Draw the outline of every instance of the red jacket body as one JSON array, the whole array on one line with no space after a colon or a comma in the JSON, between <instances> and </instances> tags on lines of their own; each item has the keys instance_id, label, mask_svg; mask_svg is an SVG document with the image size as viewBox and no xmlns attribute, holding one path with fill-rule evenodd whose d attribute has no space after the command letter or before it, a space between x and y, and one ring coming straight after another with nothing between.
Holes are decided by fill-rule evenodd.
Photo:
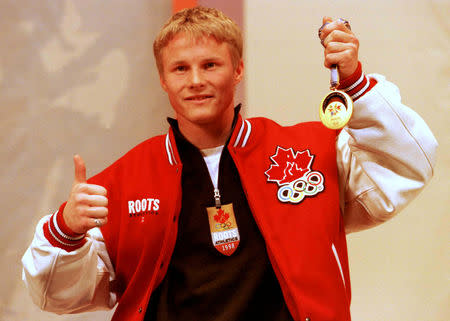
<instances>
[{"instance_id":1,"label":"red jacket body","mask_svg":"<svg viewBox=\"0 0 450 321\"><path fill-rule=\"evenodd\" d=\"M335 145L337 132L327 129L318 122L303 123L289 127L283 127L268 119L260 118L243 120L240 115L227 147L237 167L254 218L264 238L270 260L283 292L288 307L295 320L350 320L350 284L345 231L340 207ZM119 302L113 320L143 320L151 294L165 276L177 238L178 220L182 198L181 175L183 168L178 155L172 130L166 135L152 138L138 145L109 167L88 181L103 186L108 190L109 208L108 224L100 228L116 274L114 286L119 296ZM313 192L299 197L286 191L294 178L298 179L303 174L303 179L313 172L315 177L311 182ZM297 185L297 192L304 190Z\"/></svg>"}]
</instances>

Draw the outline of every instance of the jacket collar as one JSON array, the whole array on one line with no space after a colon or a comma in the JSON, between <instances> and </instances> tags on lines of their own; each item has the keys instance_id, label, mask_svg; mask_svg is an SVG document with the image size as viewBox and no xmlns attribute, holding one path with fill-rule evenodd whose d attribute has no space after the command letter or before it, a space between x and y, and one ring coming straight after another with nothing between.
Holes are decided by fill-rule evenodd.
<instances>
[{"instance_id":1,"label":"jacket collar","mask_svg":"<svg viewBox=\"0 0 450 321\"><path fill-rule=\"evenodd\" d=\"M242 148L246 146L248 142L252 129L250 121L242 118L242 116L238 113L235 118L235 121L233 127L232 133L228 142L228 146L234 148Z\"/></svg>"},{"instance_id":2,"label":"jacket collar","mask_svg":"<svg viewBox=\"0 0 450 321\"><path fill-rule=\"evenodd\" d=\"M226 145L230 148L242 148L246 146L249 140L252 129L251 123L247 120L242 118L240 114L241 104L240 104L235 107L234 112L234 117L231 134L229 139L227 140ZM178 124L176 120L172 118L166 118L170 125L169 131L166 135L165 140L165 148L167 155L169 163L173 166L181 164L180 158L177 150L176 145L175 135L182 135L178 128Z\"/></svg>"}]
</instances>

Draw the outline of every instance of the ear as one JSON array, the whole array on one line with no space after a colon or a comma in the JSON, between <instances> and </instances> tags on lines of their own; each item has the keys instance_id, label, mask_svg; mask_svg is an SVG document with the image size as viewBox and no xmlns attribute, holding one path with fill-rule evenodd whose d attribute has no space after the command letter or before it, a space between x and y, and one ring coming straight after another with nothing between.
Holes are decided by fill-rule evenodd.
<instances>
[{"instance_id":1,"label":"ear","mask_svg":"<svg viewBox=\"0 0 450 321\"><path fill-rule=\"evenodd\" d=\"M167 86L166 82L162 73L160 73L159 77L161 86L163 89L163 90L167 92Z\"/></svg>"},{"instance_id":2,"label":"ear","mask_svg":"<svg viewBox=\"0 0 450 321\"><path fill-rule=\"evenodd\" d=\"M240 60L235 69L234 74L234 84L237 85L242 79L244 75L244 66L243 59L240 59Z\"/></svg>"}]
</instances>

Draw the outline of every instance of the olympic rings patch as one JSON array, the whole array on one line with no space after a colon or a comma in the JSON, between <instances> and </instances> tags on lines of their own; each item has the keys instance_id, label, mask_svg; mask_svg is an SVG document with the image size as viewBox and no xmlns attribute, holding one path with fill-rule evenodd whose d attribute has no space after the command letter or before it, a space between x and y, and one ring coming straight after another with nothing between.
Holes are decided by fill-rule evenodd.
<instances>
[{"instance_id":1,"label":"olympic rings patch","mask_svg":"<svg viewBox=\"0 0 450 321\"><path fill-rule=\"evenodd\" d=\"M313 171L304 176L301 178L280 187L278 191L278 199L282 202L299 203L303 200L305 196L313 196L324 190L323 183L324 179L322 173L315 171Z\"/></svg>"},{"instance_id":2,"label":"olympic rings patch","mask_svg":"<svg viewBox=\"0 0 450 321\"><path fill-rule=\"evenodd\" d=\"M312 171L311 167L314 157L308 149L300 152L298 151L294 152L292 148L285 148L278 146L274 155L270 157L272 163L269 168L265 173L268 178L268 182L272 182L277 183L279 187L277 194L278 199L284 203L289 203L298 204L307 196L311 197L323 191L324 189L324 175L318 171Z\"/></svg>"}]
</instances>

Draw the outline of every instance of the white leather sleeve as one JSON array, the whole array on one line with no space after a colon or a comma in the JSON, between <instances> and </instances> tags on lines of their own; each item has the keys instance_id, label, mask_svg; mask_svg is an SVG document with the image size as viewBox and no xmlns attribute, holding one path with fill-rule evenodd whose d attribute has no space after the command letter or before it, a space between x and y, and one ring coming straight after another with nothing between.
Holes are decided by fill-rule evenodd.
<instances>
[{"instance_id":1,"label":"white leather sleeve","mask_svg":"<svg viewBox=\"0 0 450 321\"><path fill-rule=\"evenodd\" d=\"M23 270L23 279L26 284L34 303L44 310L60 314L75 313L97 310L111 309L117 303L116 295L110 291L110 283L114 278L114 270L108 255L100 229L96 228L89 230L86 237L87 242L80 248L71 252L52 246L45 237L43 231L43 225L51 216L46 216L40 220L36 228L34 239L22 258Z\"/></svg>"},{"instance_id":2,"label":"white leather sleeve","mask_svg":"<svg viewBox=\"0 0 450 321\"><path fill-rule=\"evenodd\" d=\"M377 84L362 97L355 102L353 115L349 123L340 133L337 140L337 161L340 178L341 206L347 233L366 229L379 224L391 218L401 210L422 190L433 174L437 142L430 130L421 117L415 112L402 104L398 88L380 75L369 75L377 80Z\"/></svg>"}]
</instances>

